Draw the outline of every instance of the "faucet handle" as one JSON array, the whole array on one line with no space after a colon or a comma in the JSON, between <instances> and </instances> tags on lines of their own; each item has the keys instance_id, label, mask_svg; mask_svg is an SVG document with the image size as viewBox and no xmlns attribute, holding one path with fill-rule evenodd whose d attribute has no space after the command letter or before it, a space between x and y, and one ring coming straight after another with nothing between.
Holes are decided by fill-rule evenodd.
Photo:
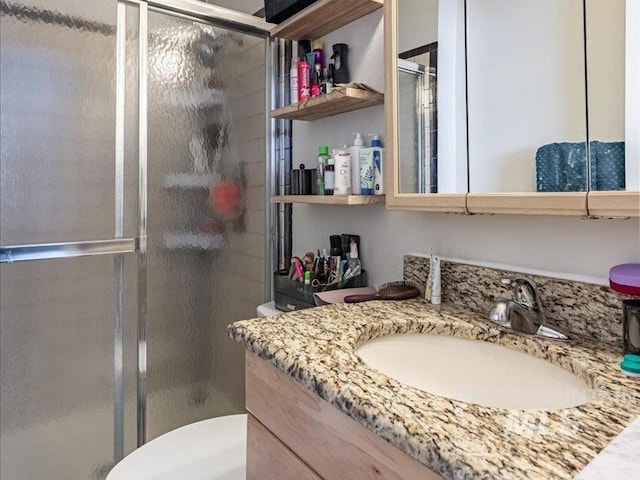
<instances>
[{"instance_id":1,"label":"faucet handle","mask_svg":"<svg viewBox=\"0 0 640 480\"><path fill-rule=\"evenodd\" d=\"M501 279L501 283L505 285L513 285L514 289L514 300L519 303L530 308L534 308L538 306L539 302L538 301L537 286L533 281L523 277L507 277Z\"/></svg>"}]
</instances>

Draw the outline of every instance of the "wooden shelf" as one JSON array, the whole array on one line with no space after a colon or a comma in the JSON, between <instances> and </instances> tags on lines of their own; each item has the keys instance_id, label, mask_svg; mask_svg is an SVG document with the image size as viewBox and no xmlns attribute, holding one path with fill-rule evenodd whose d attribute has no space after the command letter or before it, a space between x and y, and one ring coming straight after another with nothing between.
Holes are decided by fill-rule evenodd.
<instances>
[{"instance_id":1,"label":"wooden shelf","mask_svg":"<svg viewBox=\"0 0 640 480\"><path fill-rule=\"evenodd\" d=\"M351 87L347 87L337 88L331 93L312 98L308 100L274 110L271 113L272 118L310 121L328 117L335 115L384 103L384 94L371 89Z\"/></svg>"},{"instance_id":2,"label":"wooden shelf","mask_svg":"<svg viewBox=\"0 0 640 480\"><path fill-rule=\"evenodd\" d=\"M277 196L271 197L271 203L296 203L313 204L336 205L364 205L385 203L385 195L351 195L347 196L329 195L286 195L284 196Z\"/></svg>"},{"instance_id":3,"label":"wooden shelf","mask_svg":"<svg viewBox=\"0 0 640 480\"><path fill-rule=\"evenodd\" d=\"M352 22L375 11L383 6L383 0L350 0L346 2L342 0L318 0L295 15L281 23L271 30L271 36L292 40L300 40L304 39L315 40Z\"/></svg>"}]
</instances>

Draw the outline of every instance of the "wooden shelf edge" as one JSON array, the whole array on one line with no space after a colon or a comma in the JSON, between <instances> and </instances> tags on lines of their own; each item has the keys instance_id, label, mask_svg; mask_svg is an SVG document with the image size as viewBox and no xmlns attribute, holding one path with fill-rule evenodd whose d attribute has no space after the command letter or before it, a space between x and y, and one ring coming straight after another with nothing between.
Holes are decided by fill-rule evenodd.
<instances>
[{"instance_id":1,"label":"wooden shelf edge","mask_svg":"<svg viewBox=\"0 0 640 480\"><path fill-rule=\"evenodd\" d=\"M551 193L535 193L524 192L517 194L507 193L467 194L467 209L470 214L504 214L537 215L578 216L587 216L587 192Z\"/></svg>"},{"instance_id":2,"label":"wooden shelf edge","mask_svg":"<svg viewBox=\"0 0 640 480\"><path fill-rule=\"evenodd\" d=\"M587 200L588 211L590 216L603 217L640 217L640 191L611 191L603 192L593 191L588 193Z\"/></svg>"},{"instance_id":3,"label":"wooden shelf edge","mask_svg":"<svg viewBox=\"0 0 640 480\"><path fill-rule=\"evenodd\" d=\"M440 213L467 213L466 198L466 194L452 194L443 193L439 194L402 194L395 197L388 197L386 204L388 210L433 212Z\"/></svg>"},{"instance_id":4,"label":"wooden shelf edge","mask_svg":"<svg viewBox=\"0 0 640 480\"><path fill-rule=\"evenodd\" d=\"M373 106L384 104L384 94L357 88L348 87L343 91L337 90L331 93L312 98L303 102L279 108L271 111L271 117L277 119L285 119L309 121L325 118L335 115Z\"/></svg>"},{"instance_id":5,"label":"wooden shelf edge","mask_svg":"<svg viewBox=\"0 0 640 480\"><path fill-rule=\"evenodd\" d=\"M271 36L277 37L289 40L318 39L344 26L377 10L383 6L383 0L350 0L348 9L344 9L344 0L318 0L312 4L275 27L270 32Z\"/></svg>"},{"instance_id":6,"label":"wooden shelf edge","mask_svg":"<svg viewBox=\"0 0 640 480\"><path fill-rule=\"evenodd\" d=\"M385 202L385 195L351 195L347 196L329 195L285 195L271 197L271 203L296 203L307 204L330 205L362 205L379 204Z\"/></svg>"}]
</instances>

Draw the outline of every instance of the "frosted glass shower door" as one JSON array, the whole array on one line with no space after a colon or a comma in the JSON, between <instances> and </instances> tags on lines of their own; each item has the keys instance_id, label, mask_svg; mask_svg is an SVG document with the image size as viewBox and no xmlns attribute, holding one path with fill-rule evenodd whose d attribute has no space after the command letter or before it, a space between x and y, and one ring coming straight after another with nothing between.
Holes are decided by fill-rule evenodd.
<instances>
[{"instance_id":1,"label":"frosted glass shower door","mask_svg":"<svg viewBox=\"0 0 640 480\"><path fill-rule=\"evenodd\" d=\"M0 124L0 369L1 397L0 420L0 477L7 480L56 479L103 479L117 458L136 447L135 414L136 364L136 301L137 161L128 136L125 140L125 164L119 170L116 160L116 56L119 31L126 51L137 49L137 8L128 7L133 28L124 37L119 26L116 0L24 0L0 2L0 73L2 118ZM113 364L121 347L128 370L116 370ZM137 146L137 127L129 121L131 136ZM130 82L124 90L132 93ZM137 121L135 108L131 116Z\"/></svg>"},{"instance_id":2,"label":"frosted glass shower door","mask_svg":"<svg viewBox=\"0 0 640 480\"><path fill-rule=\"evenodd\" d=\"M148 88L148 167L147 334L148 358L147 440L189 422L244 411L244 374L243 351L226 336L225 327L233 321L255 316L256 306L264 302L265 213L266 39L232 30L155 11L149 11Z\"/></svg>"},{"instance_id":3,"label":"frosted glass shower door","mask_svg":"<svg viewBox=\"0 0 640 480\"><path fill-rule=\"evenodd\" d=\"M0 416L0 476L3 480L60 479L104 479L113 464L137 446L169 430L197 420L244 411L243 350L227 337L225 327L235 320L252 317L265 296L266 49L268 25L251 17L242 18L205 3L176 1L56 0L0 1L1 79L0 166L0 380L2 386ZM226 12L225 28L210 24Z\"/></svg>"}]
</instances>

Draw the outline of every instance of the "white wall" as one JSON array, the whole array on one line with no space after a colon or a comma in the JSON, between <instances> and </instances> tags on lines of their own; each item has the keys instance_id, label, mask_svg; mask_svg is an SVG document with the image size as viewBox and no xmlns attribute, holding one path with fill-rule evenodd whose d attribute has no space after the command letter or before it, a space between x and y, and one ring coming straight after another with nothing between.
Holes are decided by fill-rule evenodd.
<instances>
[{"instance_id":1,"label":"white wall","mask_svg":"<svg viewBox=\"0 0 640 480\"><path fill-rule=\"evenodd\" d=\"M294 254L328 246L328 235L335 233L354 233L362 236L362 258L372 286L401 277L402 257L406 252L428 252L430 247L443 256L510 264L517 267L606 278L611 265L626 262L640 262L640 224L639 220L594 220L533 216L473 216L386 211L382 205L352 207L293 205L293 240ZM294 122L294 159L295 163L315 161L317 145L324 143L335 145L349 140L351 131L384 131L384 113L382 107L374 107L313 122ZM344 41L351 46L352 76L354 80L366 82L378 89L383 89L383 33L381 12L376 12L330 35L331 42Z\"/></svg>"}]
</instances>

